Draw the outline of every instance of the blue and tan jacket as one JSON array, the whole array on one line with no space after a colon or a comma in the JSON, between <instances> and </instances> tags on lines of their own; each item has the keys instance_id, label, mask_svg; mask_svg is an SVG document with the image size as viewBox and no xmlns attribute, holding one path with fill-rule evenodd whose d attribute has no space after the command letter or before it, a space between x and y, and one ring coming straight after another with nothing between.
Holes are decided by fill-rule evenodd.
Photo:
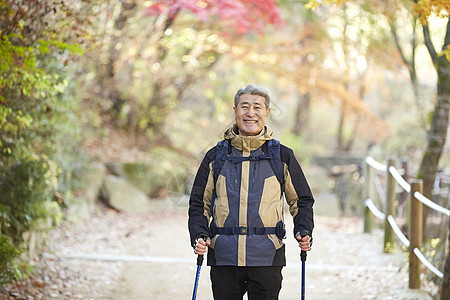
<instances>
[{"instance_id":1,"label":"blue and tan jacket","mask_svg":"<svg viewBox=\"0 0 450 300\"><path fill-rule=\"evenodd\" d=\"M208 252L208 266L285 266L285 247L283 241L275 233L262 234L260 229L276 227L283 220L282 197L282 187L276 177L270 165L268 160L248 161L236 163L226 160L214 183L214 166L216 155L217 145L207 152L198 170L191 193L189 205L189 219L188 224L192 246L194 246L195 240L203 236L211 236L211 242ZM284 195L294 222L294 235L304 229L312 233L314 225L313 216L313 207L314 199L304 174L291 149L281 145L280 153L282 162L284 166ZM234 125L224 133L225 140L229 140L231 144L229 156L255 156L267 154L268 148L267 142L272 139L272 130L266 126L258 136L242 136L237 134L237 127ZM221 228L239 228L247 229L233 234L220 234L210 230L210 226Z\"/></svg>"}]
</instances>

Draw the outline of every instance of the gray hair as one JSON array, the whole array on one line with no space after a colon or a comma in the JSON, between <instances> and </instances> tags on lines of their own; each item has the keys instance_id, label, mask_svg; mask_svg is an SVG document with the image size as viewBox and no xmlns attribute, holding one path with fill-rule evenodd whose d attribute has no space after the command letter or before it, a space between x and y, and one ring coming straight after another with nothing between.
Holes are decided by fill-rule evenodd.
<instances>
[{"instance_id":1,"label":"gray hair","mask_svg":"<svg viewBox=\"0 0 450 300\"><path fill-rule=\"evenodd\" d=\"M265 101L266 109L268 109L270 105L270 97L268 91L264 88L255 84L248 84L248 85L238 90L234 98L234 103L235 107L237 107L240 97L240 96L244 94L257 95L261 96L265 98Z\"/></svg>"}]
</instances>

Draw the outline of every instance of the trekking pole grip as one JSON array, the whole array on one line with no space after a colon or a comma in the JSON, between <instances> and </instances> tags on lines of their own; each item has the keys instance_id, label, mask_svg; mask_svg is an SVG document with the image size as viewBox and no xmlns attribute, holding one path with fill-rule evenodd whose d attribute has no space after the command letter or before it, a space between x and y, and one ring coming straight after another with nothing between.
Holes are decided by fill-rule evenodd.
<instances>
[{"instance_id":1,"label":"trekking pole grip","mask_svg":"<svg viewBox=\"0 0 450 300\"><path fill-rule=\"evenodd\" d=\"M306 261L307 256L307 252L302 250L300 255L301 259L301 261ZM309 231L305 229L300 232L301 237L303 238L305 236L309 235Z\"/></svg>"},{"instance_id":2,"label":"trekking pole grip","mask_svg":"<svg viewBox=\"0 0 450 300\"><path fill-rule=\"evenodd\" d=\"M201 266L203 264L204 256L205 255L198 255L197 260L197 266ZM202 236L202 238L206 243L207 238L206 236Z\"/></svg>"}]
</instances>

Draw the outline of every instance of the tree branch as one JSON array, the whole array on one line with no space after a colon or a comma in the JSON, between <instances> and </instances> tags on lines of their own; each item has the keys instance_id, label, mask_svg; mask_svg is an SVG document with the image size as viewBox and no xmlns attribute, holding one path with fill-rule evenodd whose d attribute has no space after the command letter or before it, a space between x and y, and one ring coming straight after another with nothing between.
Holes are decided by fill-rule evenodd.
<instances>
[{"instance_id":1,"label":"tree branch","mask_svg":"<svg viewBox=\"0 0 450 300\"><path fill-rule=\"evenodd\" d=\"M437 53L431 40L430 32L429 29L428 24L424 24L423 26L422 24L423 29L424 39L425 44L431 57L433 64L436 64L437 60Z\"/></svg>"},{"instance_id":2,"label":"tree branch","mask_svg":"<svg viewBox=\"0 0 450 300\"><path fill-rule=\"evenodd\" d=\"M449 46L450 44L450 16L449 14L448 19L446 33L445 39L443 47L443 50Z\"/></svg>"},{"instance_id":3,"label":"tree branch","mask_svg":"<svg viewBox=\"0 0 450 300\"><path fill-rule=\"evenodd\" d=\"M410 69L410 73L412 68L412 63L409 61L407 59L404 54L403 50L401 47L397 33L396 27L395 24L392 24L391 27L391 32L394 38L395 45L397 49L400 54L401 58L404 63ZM415 59L411 60L414 61L414 60Z\"/></svg>"}]
</instances>

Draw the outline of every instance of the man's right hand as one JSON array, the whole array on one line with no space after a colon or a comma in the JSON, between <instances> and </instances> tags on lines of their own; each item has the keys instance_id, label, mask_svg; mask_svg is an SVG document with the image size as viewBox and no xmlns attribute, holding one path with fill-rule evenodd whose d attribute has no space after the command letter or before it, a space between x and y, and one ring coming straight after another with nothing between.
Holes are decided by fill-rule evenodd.
<instances>
[{"instance_id":1,"label":"man's right hand","mask_svg":"<svg viewBox=\"0 0 450 300\"><path fill-rule=\"evenodd\" d=\"M207 249L211 242L209 238L208 237L206 241L202 238L199 238L196 244L194 251L195 254L200 255L204 255L207 251Z\"/></svg>"}]
</instances>

